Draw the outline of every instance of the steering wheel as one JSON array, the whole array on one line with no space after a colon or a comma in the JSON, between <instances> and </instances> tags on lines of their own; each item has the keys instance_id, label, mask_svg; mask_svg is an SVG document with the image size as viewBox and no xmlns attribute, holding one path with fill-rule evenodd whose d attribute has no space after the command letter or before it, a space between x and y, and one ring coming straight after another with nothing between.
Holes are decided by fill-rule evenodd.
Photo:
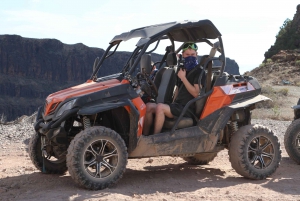
<instances>
[{"instance_id":1,"label":"steering wheel","mask_svg":"<svg viewBox=\"0 0 300 201\"><path fill-rule=\"evenodd\" d=\"M158 94L158 90L152 79L151 79L149 75L145 75L145 74L138 73L137 76L137 80L138 84L141 88L141 90L145 92L145 93L153 98L156 98Z\"/></svg>"}]
</instances>

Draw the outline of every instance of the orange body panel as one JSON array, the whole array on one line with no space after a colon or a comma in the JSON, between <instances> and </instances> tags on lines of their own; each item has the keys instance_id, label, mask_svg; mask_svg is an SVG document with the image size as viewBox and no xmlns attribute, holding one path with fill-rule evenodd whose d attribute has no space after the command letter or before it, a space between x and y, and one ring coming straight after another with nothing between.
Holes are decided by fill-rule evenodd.
<instances>
[{"instance_id":1,"label":"orange body panel","mask_svg":"<svg viewBox=\"0 0 300 201\"><path fill-rule=\"evenodd\" d=\"M45 112L44 114L45 116L54 111L59 104L57 104L69 98L87 94L95 92L121 84L119 80L115 79L111 79L113 80L109 80L101 82L95 82L91 80L89 80L86 82L82 84L72 87L59 91L49 95L46 100L47 102L45 108Z\"/></svg>"},{"instance_id":2,"label":"orange body panel","mask_svg":"<svg viewBox=\"0 0 300 201\"><path fill-rule=\"evenodd\" d=\"M132 100L132 101L135 106L138 110L140 114L139 118L138 127L138 131L137 135L138 137L142 135L143 126L146 112L146 106L145 104L140 97L138 97Z\"/></svg>"},{"instance_id":3,"label":"orange body panel","mask_svg":"<svg viewBox=\"0 0 300 201\"><path fill-rule=\"evenodd\" d=\"M227 105L231 104L231 103L235 96L235 94L228 95L224 93L224 91L219 87L214 87L214 89L212 93L208 98L205 105L204 109L200 118L201 120L215 111Z\"/></svg>"}]
</instances>

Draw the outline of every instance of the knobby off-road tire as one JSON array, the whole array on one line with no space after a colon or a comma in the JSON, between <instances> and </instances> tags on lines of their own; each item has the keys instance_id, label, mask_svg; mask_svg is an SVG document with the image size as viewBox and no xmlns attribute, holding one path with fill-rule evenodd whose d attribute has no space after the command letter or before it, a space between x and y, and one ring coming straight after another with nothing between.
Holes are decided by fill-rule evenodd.
<instances>
[{"instance_id":1,"label":"knobby off-road tire","mask_svg":"<svg viewBox=\"0 0 300 201\"><path fill-rule=\"evenodd\" d=\"M67 160L67 164L68 170L71 176L78 185L91 190L98 190L106 188L116 183L122 176L126 168L128 156L127 149L124 141L119 134L112 130L111 129L99 126L95 126L87 129L77 134L71 143L68 149Z\"/></svg>"},{"instance_id":2,"label":"knobby off-road tire","mask_svg":"<svg viewBox=\"0 0 300 201\"><path fill-rule=\"evenodd\" d=\"M214 153L204 153L196 154L195 156L187 157L183 157L181 158L187 162L189 163L187 164L196 165L206 165L210 162L214 160L213 159L217 156L217 152L212 152Z\"/></svg>"},{"instance_id":3,"label":"knobby off-road tire","mask_svg":"<svg viewBox=\"0 0 300 201\"><path fill-rule=\"evenodd\" d=\"M42 173L51 174L64 174L67 170L66 162L66 158L64 157L60 159L56 159L52 160L53 156L49 159L46 158L42 156L41 145L41 137L37 134L39 133L34 133L36 134L33 134L29 142L29 155L31 160L37 169L41 171Z\"/></svg>"},{"instance_id":4,"label":"knobby off-road tire","mask_svg":"<svg viewBox=\"0 0 300 201\"><path fill-rule=\"evenodd\" d=\"M259 125L248 125L242 127L236 132L232 135L229 147L229 158L232 166L235 171L239 174L247 178L254 179L264 179L274 173L278 167L281 159L281 154L280 145L278 139L271 130L266 127Z\"/></svg>"},{"instance_id":5,"label":"knobby off-road tire","mask_svg":"<svg viewBox=\"0 0 300 201\"><path fill-rule=\"evenodd\" d=\"M300 164L300 119L296 119L298 120L293 121L288 128L284 136L284 145L287 152L290 158L296 162L298 164Z\"/></svg>"}]
</instances>

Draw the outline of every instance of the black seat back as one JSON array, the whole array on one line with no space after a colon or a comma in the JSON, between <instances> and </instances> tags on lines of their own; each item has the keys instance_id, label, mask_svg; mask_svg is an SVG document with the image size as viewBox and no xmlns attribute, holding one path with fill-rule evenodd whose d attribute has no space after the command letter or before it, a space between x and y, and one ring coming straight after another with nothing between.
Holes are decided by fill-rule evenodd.
<instances>
[{"instance_id":1,"label":"black seat back","mask_svg":"<svg viewBox=\"0 0 300 201\"><path fill-rule=\"evenodd\" d=\"M167 55L166 64L167 62L167 67L161 68L157 73L154 80L154 84L155 84L158 90L158 95L156 99L156 103L171 103L172 101L173 95L173 91L176 83L175 66L176 64L177 66L177 58L175 53L172 52Z\"/></svg>"}]
</instances>

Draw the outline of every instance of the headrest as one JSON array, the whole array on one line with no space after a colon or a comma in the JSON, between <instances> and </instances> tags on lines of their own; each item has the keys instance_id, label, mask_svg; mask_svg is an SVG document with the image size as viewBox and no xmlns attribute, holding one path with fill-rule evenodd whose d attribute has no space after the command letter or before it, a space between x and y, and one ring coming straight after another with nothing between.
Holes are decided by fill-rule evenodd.
<instances>
[{"instance_id":1,"label":"headrest","mask_svg":"<svg viewBox=\"0 0 300 201\"><path fill-rule=\"evenodd\" d=\"M166 60L166 64L168 67L177 65L177 57L175 52L172 52L168 54Z\"/></svg>"}]
</instances>

